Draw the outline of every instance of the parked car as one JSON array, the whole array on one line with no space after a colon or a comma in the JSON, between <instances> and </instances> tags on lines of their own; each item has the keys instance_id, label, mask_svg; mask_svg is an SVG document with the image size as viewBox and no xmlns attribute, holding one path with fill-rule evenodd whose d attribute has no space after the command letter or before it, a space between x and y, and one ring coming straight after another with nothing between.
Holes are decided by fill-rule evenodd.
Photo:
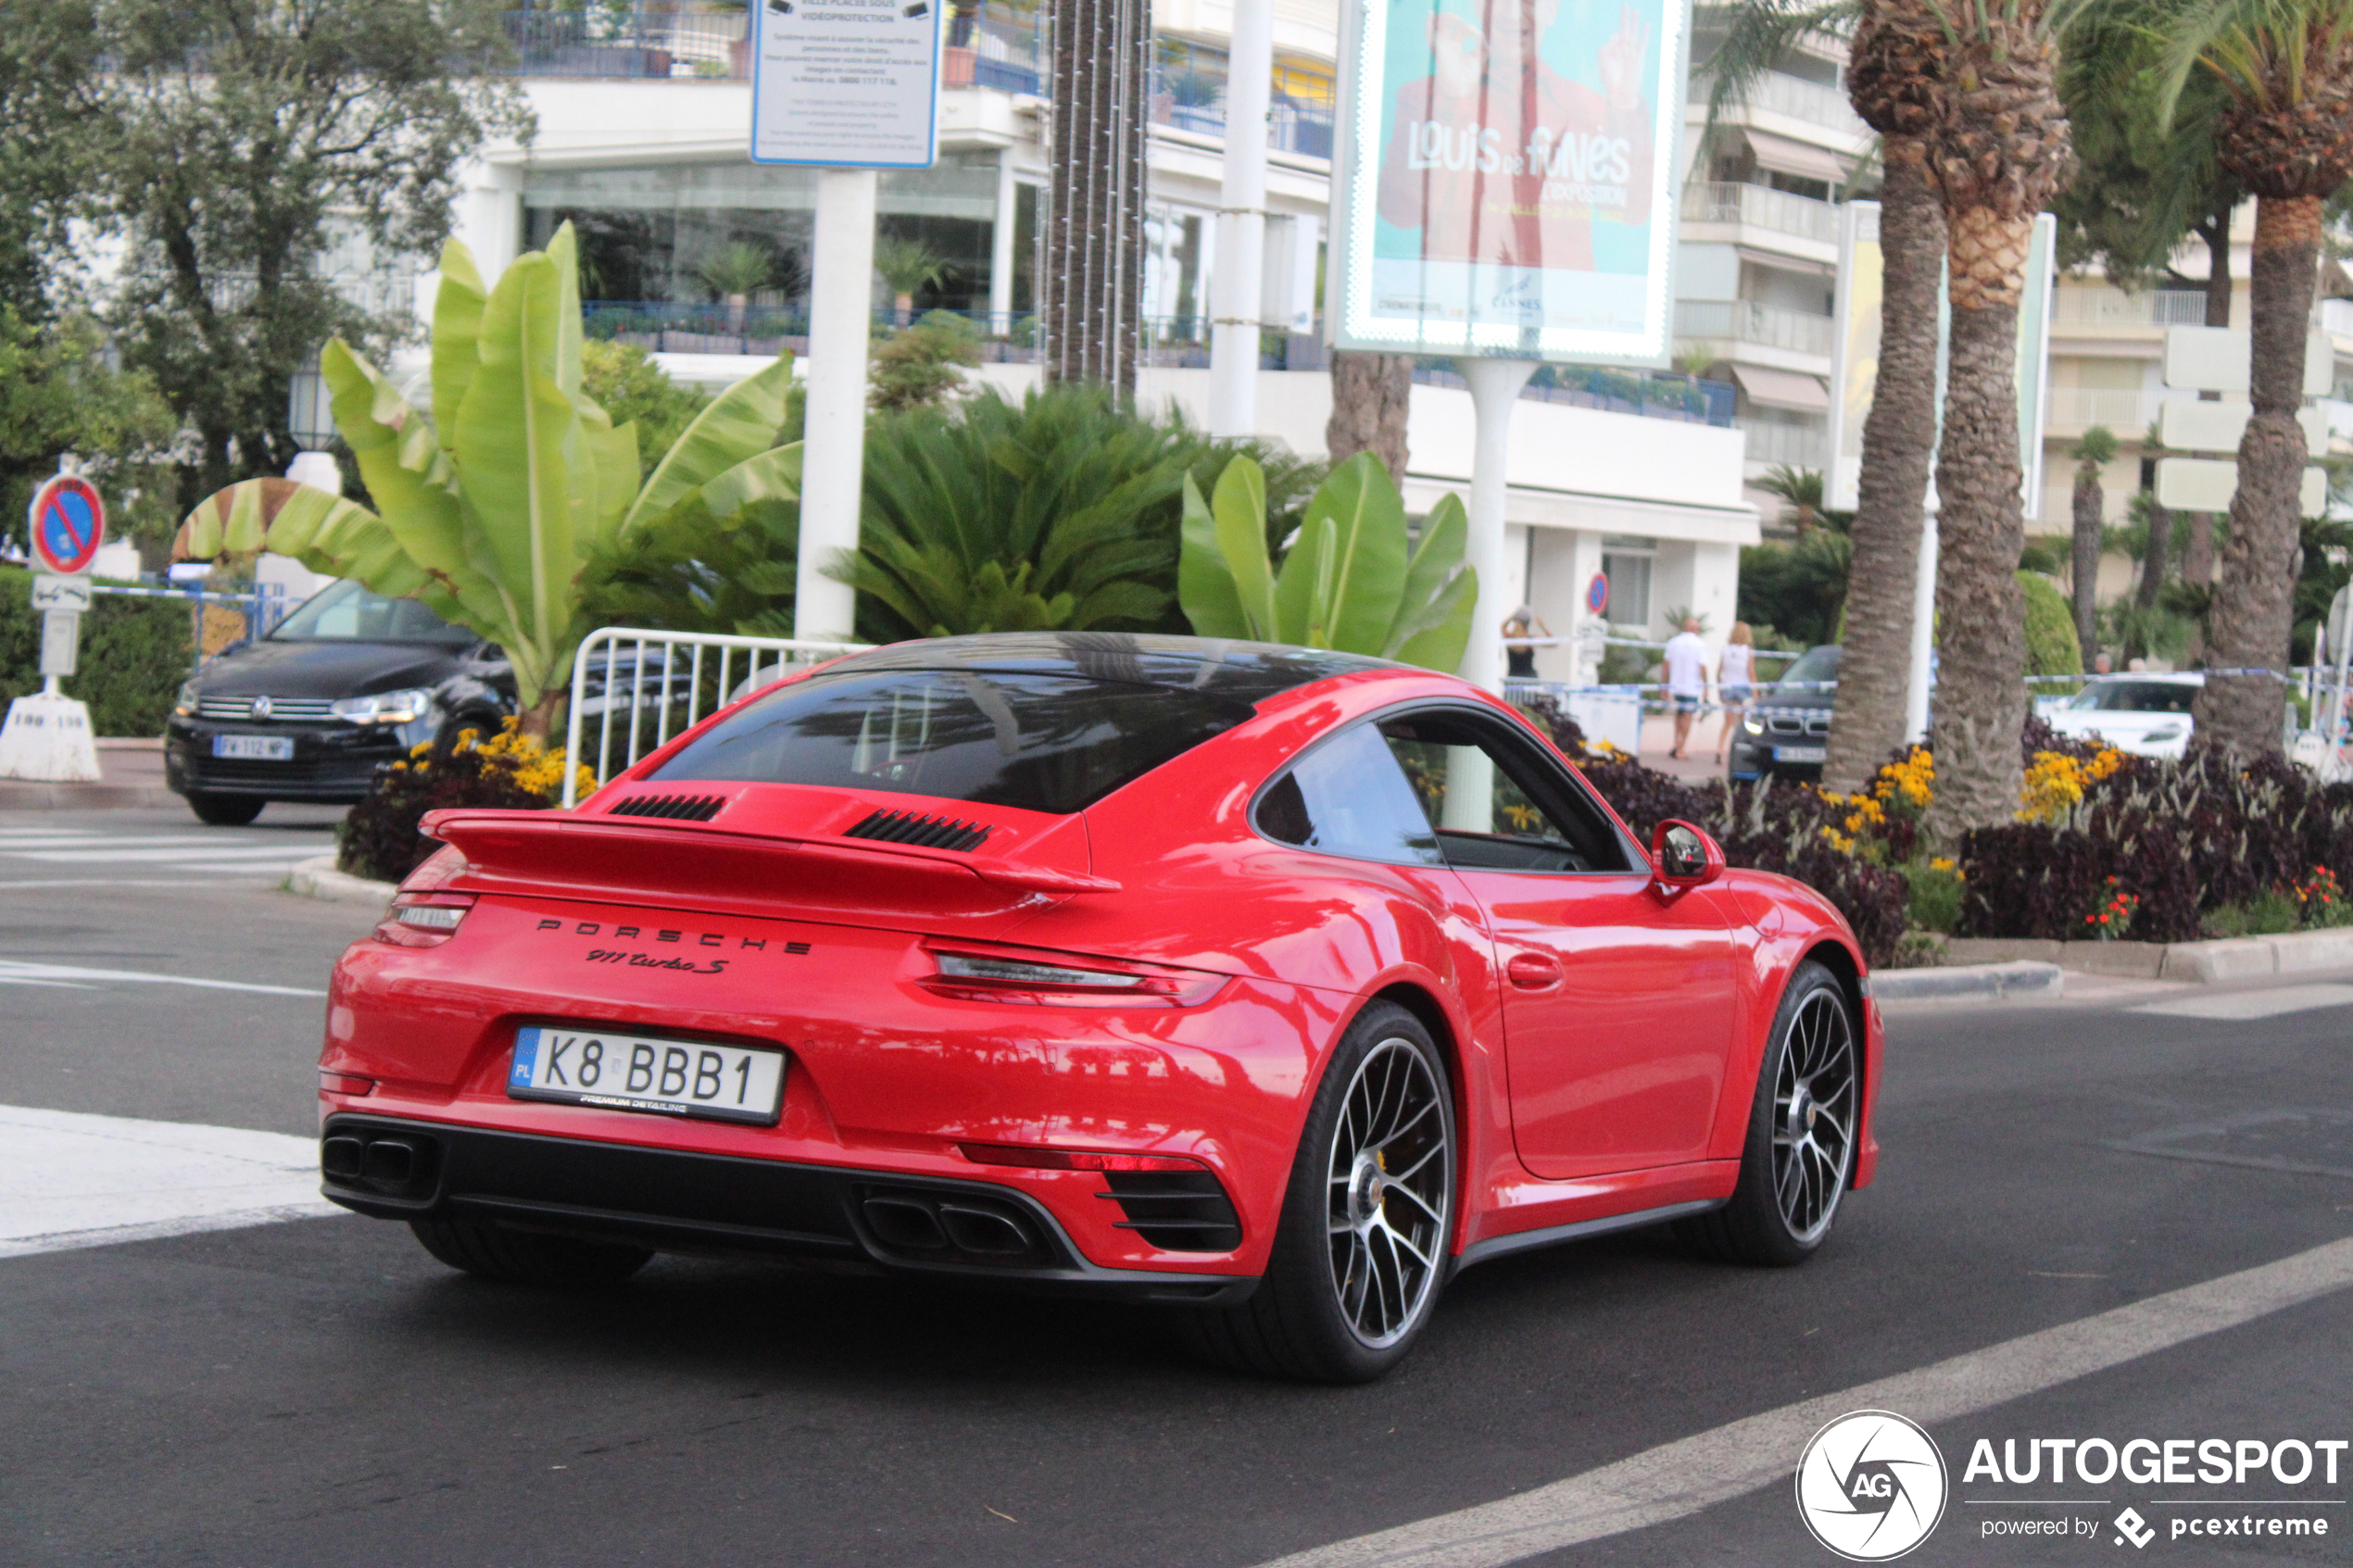
<instances>
[{"instance_id":1,"label":"parked car","mask_svg":"<svg viewBox=\"0 0 2353 1568\"><path fill-rule=\"evenodd\" d=\"M387 598L344 580L319 591L262 638L214 659L182 687L165 734L166 782L205 822L231 826L252 822L269 801L352 802L366 795L377 767L449 727L493 727L514 708L514 681L502 651L469 630L450 625L417 600Z\"/></svg>"},{"instance_id":2,"label":"parked car","mask_svg":"<svg viewBox=\"0 0 2353 1568\"><path fill-rule=\"evenodd\" d=\"M2196 726L2192 709L2206 678L2198 671L2140 673L2098 678L2045 717L2054 729L2066 735L2082 739L2098 738L2119 750L2151 759L2178 759L2183 756Z\"/></svg>"},{"instance_id":3,"label":"parked car","mask_svg":"<svg viewBox=\"0 0 2353 1568\"><path fill-rule=\"evenodd\" d=\"M1627 1227L1675 1222L1704 1252L1750 1263L1798 1263L1826 1238L1845 1192L1871 1181L1881 1031L1854 934L1825 898L1786 877L1731 868L1698 827L1664 822L1646 847L1514 709L1455 677L1341 653L1179 637L1029 633L933 639L857 654L760 690L612 779L573 812L443 809L425 822L445 843L333 972L321 1069L324 1193L351 1210L406 1224L449 1266L505 1283L581 1287L623 1280L660 1250L801 1257L915 1276L1119 1298L1176 1309L1200 1348L1227 1363L1328 1382L1375 1378L1408 1353L1450 1274L1486 1259Z\"/></svg>"},{"instance_id":4,"label":"parked car","mask_svg":"<svg viewBox=\"0 0 2353 1568\"><path fill-rule=\"evenodd\" d=\"M1841 651L1839 645L1819 645L1807 651L1785 670L1776 683L1760 684L1728 748L1728 775L1735 781L1753 781L1766 776L1809 781L1818 780L1824 764Z\"/></svg>"}]
</instances>

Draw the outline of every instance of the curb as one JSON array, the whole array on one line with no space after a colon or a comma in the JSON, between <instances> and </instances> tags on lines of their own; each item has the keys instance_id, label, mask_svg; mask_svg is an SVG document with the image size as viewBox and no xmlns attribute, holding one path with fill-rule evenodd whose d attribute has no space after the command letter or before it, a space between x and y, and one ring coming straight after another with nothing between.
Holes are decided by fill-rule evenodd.
<instances>
[{"instance_id":1,"label":"curb","mask_svg":"<svg viewBox=\"0 0 2353 1568\"><path fill-rule=\"evenodd\" d=\"M2169 944L2129 942L2063 942L2043 939L1952 938L1946 946L1950 956L1993 961L2023 960L2053 964L2065 969L2125 977L2208 984L2271 975L2353 967L2353 927L2259 936Z\"/></svg>"},{"instance_id":2,"label":"curb","mask_svg":"<svg viewBox=\"0 0 2353 1568\"><path fill-rule=\"evenodd\" d=\"M1872 972L1869 982L1870 996L1880 1001L1941 1000L1962 999L1999 1001L2013 999L2055 1000L2063 995L2065 971L2056 964L2026 961Z\"/></svg>"},{"instance_id":3,"label":"curb","mask_svg":"<svg viewBox=\"0 0 2353 1568\"><path fill-rule=\"evenodd\" d=\"M289 873L283 889L296 895L330 901L381 906L388 904L397 888L394 884L354 877L335 870L335 856L326 855L297 862Z\"/></svg>"},{"instance_id":4,"label":"curb","mask_svg":"<svg viewBox=\"0 0 2353 1568\"><path fill-rule=\"evenodd\" d=\"M101 783L41 783L0 780L0 810L154 808L185 805L182 797L161 785L111 784Z\"/></svg>"}]
</instances>

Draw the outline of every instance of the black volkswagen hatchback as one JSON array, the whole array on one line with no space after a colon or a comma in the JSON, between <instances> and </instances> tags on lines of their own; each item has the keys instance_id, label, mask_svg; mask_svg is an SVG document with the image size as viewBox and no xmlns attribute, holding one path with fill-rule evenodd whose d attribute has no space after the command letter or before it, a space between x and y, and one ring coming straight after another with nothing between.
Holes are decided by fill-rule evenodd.
<instances>
[{"instance_id":1,"label":"black volkswagen hatchback","mask_svg":"<svg viewBox=\"0 0 2353 1568\"><path fill-rule=\"evenodd\" d=\"M208 824L236 825L253 821L268 801L353 802L366 795L376 768L450 728L492 728L514 709L514 683L502 651L470 631L450 625L416 600L385 598L346 580L313 595L266 637L217 658L182 687L168 725L165 750L167 784Z\"/></svg>"}]
</instances>

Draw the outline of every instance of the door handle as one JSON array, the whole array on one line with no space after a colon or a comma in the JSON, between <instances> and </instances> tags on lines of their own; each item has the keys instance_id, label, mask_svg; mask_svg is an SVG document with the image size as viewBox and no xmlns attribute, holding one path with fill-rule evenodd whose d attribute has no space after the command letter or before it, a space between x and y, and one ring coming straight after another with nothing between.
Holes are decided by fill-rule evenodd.
<instances>
[{"instance_id":1,"label":"door handle","mask_svg":"<svg viewBox=\"0 0 2353 1568\"><path fill-rule=\"evenodd\" d=\"M1510 984L1518 988L1532 990L1546 989L1559 983L1562 977L1562 971L1556 960L1547 954L1523 951L1512 955L1506 963L1506 974Z\"/></svg>"}]
</instances>

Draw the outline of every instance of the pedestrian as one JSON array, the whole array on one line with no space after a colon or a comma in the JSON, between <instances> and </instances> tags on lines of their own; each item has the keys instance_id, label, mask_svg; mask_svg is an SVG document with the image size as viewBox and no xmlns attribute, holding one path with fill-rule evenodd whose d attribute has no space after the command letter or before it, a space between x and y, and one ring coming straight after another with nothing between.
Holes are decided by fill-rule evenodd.
<instances>
[{"instance_id":1,"label":"pedestrian","mask_svg":"<svg viewBox=\"0 0 2353 1568\"><path fill-rule=\"evenodd\" d=\"M1507 678L1534 679L1537 675L1534 646L1527 639L1533 634L1540 634L1548 639L1553 636L1551 630L1537 614L1532 606L1524 604L1513 611L1502 627L1507 659Z\"/></svg>"},{"instance_id":2,"label":"pedestrian","mask_svg":"<svg viewBox=\"0 0 2353 1568\"><path fill-rule=\"evenodd\" d=\"M2101 650L2095 654L2092 672L2098 676L2106 676L2112 672L2112 661L2110 656L2107 651Z\"/></svg>"},{"instance_id":3,"label":"pedestrian","mask_svg":"<svg viewBox=\"0 0 2353 1568\"><path fill-rule=\"evenodd\" d=\"M1695 616L1685 619L1681 632L1667 643L1664 655L1667 694L1674 719L1674 744L1669 757L1684 760L1684 747L1705 695L1708 648L1699 634L1702 624Z\"/></svg>"},{"instance_id":4,"label":"pedestrian","mask_svg":"<svg viewBox=\"0 0 2353 1568\"><path fill-rule=\"evenodd\" d=\"M1754 648L1752 629L1745 621L1734 621L1719 660L1718 674L1718 693L1724 714L1714 761L1722 763L1734 728L1753 696L1754 673L1753 665Z\"/></svg>"}]
</instances>

